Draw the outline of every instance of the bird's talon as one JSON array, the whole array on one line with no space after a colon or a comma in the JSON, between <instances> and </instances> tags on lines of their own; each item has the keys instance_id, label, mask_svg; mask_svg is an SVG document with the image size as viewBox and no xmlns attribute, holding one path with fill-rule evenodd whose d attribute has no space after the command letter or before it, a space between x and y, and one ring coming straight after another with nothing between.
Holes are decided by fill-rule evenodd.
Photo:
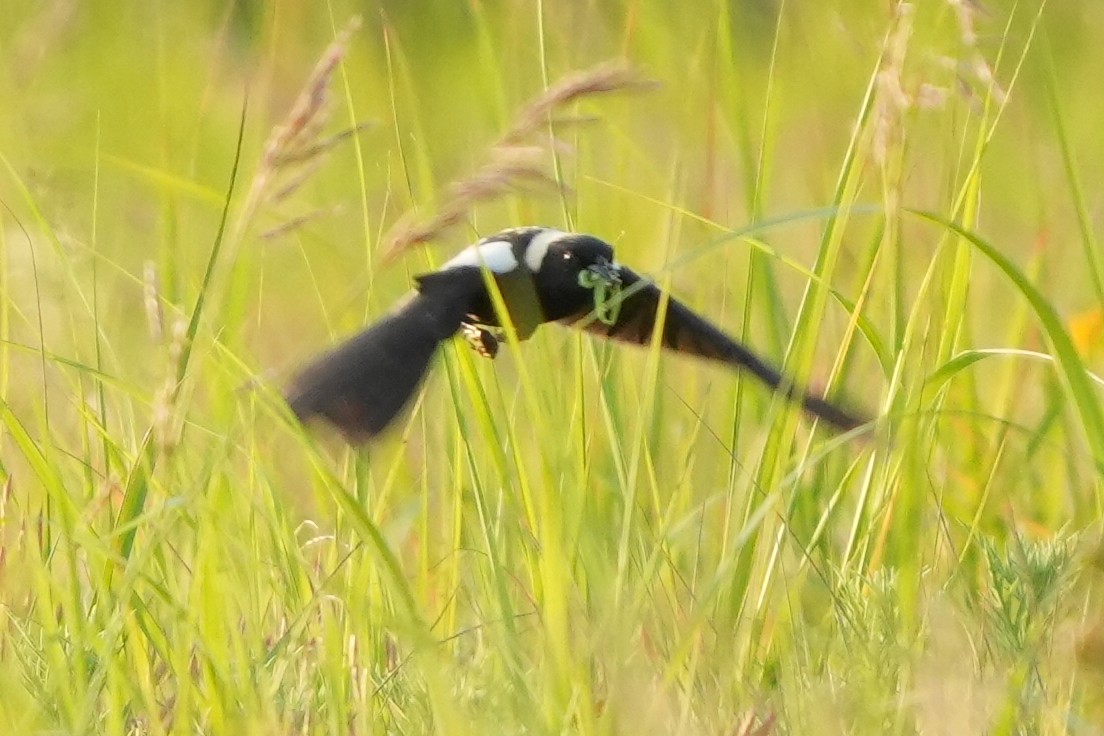
<instances>
[{"instance_id":1,"label":"bird's talon","mask_svg":"<svg viewBox=\"0 0 1104 736\"><path fill-rule=\"evenodd\" d=\"M462 336L477 353L486 358L494 359L498 353L500 342L496 336L487 328L471 323L462 323Z\"/></svg>"}]
</instances>

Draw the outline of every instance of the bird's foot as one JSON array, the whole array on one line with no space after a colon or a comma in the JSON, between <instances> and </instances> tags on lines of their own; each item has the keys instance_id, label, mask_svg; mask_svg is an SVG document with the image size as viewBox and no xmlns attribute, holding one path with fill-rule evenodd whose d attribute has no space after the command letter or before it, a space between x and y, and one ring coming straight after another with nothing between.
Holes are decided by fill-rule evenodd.
<instances>
[{"instance_id":1,"label":"bird's foot","mask_svg":"<svg viewBox=\"0 0 1104 736\"><path fill-rule=\"evenodd\" d=\"M492 359L496 357L500 346L500 340L491 330L484 326L466 322L461 324L461 332L463 337L476 352L484 357Z\"/></svg>"}]
</instances>

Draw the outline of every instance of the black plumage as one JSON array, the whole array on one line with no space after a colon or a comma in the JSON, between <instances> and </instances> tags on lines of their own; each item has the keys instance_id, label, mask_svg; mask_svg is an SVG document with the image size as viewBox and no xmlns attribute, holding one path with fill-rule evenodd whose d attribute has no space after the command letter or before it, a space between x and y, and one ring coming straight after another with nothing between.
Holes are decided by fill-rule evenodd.
<instances>
[{"instance_id":1,"label":"black plumage","mask_svg":"<svg viewBox=\"0 0 1104 736\"><path fill-rule=\"evenodd\" d=\"M439 345L462 330L480 352L492 356L497 350L496 330L502 323L494 309L482 269L490 270L520 338L524 339L546 321L579 326L596 335L639 345L649 345L664 302L662 346L669 349L746 370L774 389L799 402L810 413L844 430L854 429L865 421L840 407L808 393L714 325L631 270L615 262L611 245L593 236L565 233L549 228L530 227L503 231L466 249L435 272L416 277L416 290L388 315L307 366L294 378L288 393L289 404L301 421L321 416L333 423L351 441L367 440L383 431L413 398Z\"/></svg>"}]
</instances>

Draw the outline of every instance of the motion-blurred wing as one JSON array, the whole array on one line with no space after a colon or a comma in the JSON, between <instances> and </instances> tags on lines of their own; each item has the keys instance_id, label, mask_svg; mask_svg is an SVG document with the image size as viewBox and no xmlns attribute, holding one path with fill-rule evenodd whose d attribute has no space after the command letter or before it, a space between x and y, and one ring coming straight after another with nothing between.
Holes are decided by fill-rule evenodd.
<instances>
[{"instance_id":1,"label":"motion-blurred wing","mask_svg":"<svg viewBox=\"0 0 1104 736\"><path fill-rule=\"evenodd\" d=\"M663 321L662 346L670 350L711 360L749 371L772 388L801 403L807 411L844 430L850 430L862 425L865 421L838 407L797 387L777 370L710 322L673 297L666 297L653 283L624 267L620 267L623 300L616 320L611 326L595 319L591 313L563 321L568 324L578 323L589 332L607 338L645 346L650 344L665 301L666 311Z\"/></svg>"},{"instance_id":2,"label":"motion-blurred wing","mask_svg":"<svg viewBox=\"0 0 1104 736\"><path fill-rule=\"evenodd\" d=\"M295 377L287 393L289 405L302 422L319 415L333 424L351 441L366 440L382 432L411 400L425 377L432 357L440 343L457 332L473 300L484 285L478 268L430 274L418 279L419 290L390 314L311 363Z\"/></svg>"}]
</instances>

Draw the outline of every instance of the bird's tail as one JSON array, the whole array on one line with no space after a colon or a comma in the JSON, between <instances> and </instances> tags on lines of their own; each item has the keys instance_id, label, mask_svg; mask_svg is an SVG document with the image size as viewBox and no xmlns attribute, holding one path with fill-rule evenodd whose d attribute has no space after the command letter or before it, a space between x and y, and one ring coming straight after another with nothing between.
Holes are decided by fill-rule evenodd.
<instances>
[{"instance_id":1,"label":"bird's tail","mask_svg":"<svg viewBox=\"0 0 1104 736\"><path fill-rule=\"evenodd\" d=\"M332 423L351 441L367 440L383 431L410 402L426 375L431 360L441 342L456 333L464 317L467 303L465 295L445 289L425 289L415 293L395 311L311 363L294 378L287 393L288 404L302 422L320 416Z\"/></svg>"},{"instance_id":2,"label":"bird's tail","mask_svg":"<svg viewBox=\"0 0 1104 736\"><path fill-rule=\"evenodd\" d=\"M749 372L772 389L781 393L789 399L799 403L806 411L844 431L850 431L866 424L866 420L825 399L810 393L790 378L765 361L744 345L695 315L683 305L672 300L671 311L668 316L668 325L693 325L693 329L666 332L665 338L670 338L672 347L726 363L733 367Z\"/></svg>"},{"instance_id":3,"label":"bird's tail","mask_svg":"<svg viewBox=\"0 0 1104 736\"><path fill-rule=\"evenodd\" d=\"M781 392L789 399L798 402L806 411L844 431L851 431L867 423L866 419L860 417L825 399L808 392L795 383L789 378L768 364L742 345L733 340L725 356L726 362L750 372L773 389Z\"/></svg>"}]
</instances>

